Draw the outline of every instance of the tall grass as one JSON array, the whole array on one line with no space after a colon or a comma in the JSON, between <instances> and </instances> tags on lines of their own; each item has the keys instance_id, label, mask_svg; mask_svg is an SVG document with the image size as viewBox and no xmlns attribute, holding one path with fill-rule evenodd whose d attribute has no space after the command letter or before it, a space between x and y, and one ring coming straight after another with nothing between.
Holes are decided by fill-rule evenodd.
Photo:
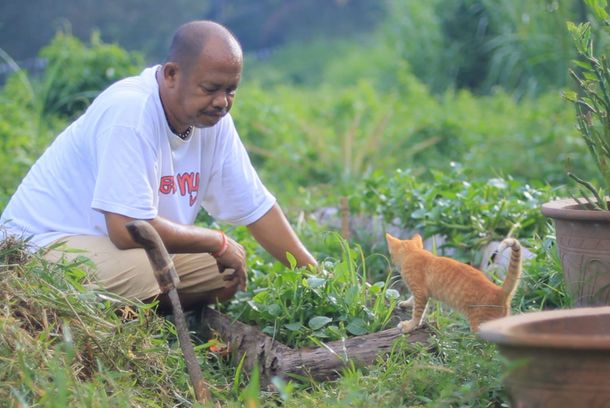
<instances>
[{"instance_id":1,"label":"tall grass","mask_svg":"<svg viewBox=\"0 0 610 408\"><path fill-rule=\"evenodd\" d=\"M87 288L87 279L81 265L84 259L69 263L48 263L38 255L28 256L23 251L23 244L9 238L0 248L0 293L2 298L0 312L0 399L15 406L39 406L43 407L72 406L124 407L131 406L170 406L193 399L181 353L173 337L173 326L153 312L153 306L131 302L108 293Z\"/></svg>"}]
</instances>

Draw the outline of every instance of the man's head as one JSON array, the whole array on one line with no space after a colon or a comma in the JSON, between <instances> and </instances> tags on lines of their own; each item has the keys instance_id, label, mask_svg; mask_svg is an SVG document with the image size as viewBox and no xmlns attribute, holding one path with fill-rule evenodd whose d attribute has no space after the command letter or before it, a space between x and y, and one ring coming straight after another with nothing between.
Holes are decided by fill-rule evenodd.
<instances>
[{"instance_id":1,"label":"man's head","mask_svg":"<svg viewBox=\"0 0 610 408\"><path fill-rule=\"evenodd\" d=\"M230 110L236 90L240 80L243 61L242 50L237 40L225 27L210 21L195 21L182 25L174 35L167 59L163 65L159 79L164 107L171 125L178 131L183 131L187 126L206 127L213 126Z\"/></svg>"}]
</instances>

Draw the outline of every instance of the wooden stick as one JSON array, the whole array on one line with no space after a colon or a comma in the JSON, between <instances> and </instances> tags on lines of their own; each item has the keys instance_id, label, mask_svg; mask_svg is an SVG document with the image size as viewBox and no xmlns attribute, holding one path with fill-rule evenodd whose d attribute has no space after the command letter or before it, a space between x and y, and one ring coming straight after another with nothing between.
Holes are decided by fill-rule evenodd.
<instances>
[{"instance_id":1,"label":"wooden stick","mask_svg":"<svg viewBox=\"0 0 610 408\"><path fill-rule=\"evenodd\" d=\"M194 352L187 325L176 288L179 282L179 278L177 274L173 263L157 231L147 221L136 220L125 225L135 242L143 246L147 254L162 293L167 293L171 303L179 341L185 360L189 376L194 388L196 398L198 402L205 403L211 399L209 391L203 379L202 372Z\"/></svg>"}]
</instances>

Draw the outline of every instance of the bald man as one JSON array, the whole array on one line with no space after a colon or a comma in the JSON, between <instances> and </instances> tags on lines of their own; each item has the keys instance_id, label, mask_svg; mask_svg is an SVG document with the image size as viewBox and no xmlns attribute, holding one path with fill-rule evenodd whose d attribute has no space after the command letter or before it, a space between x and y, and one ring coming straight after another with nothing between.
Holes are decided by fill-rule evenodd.
<instances>
[{"instance_id":1,"label":"bald man","mask_svg":"<svg viewBox=\"0 0 610 408\"><path fill-rule=\"evenodd\" d=\"M257 241L274 257L286 264L286 252L293 254L299 265L316 265L315 260L294 233L274 197L261 182L252 166L229 113L241 78L243 55L238 41L225 27L210 21L194 21L181 26L174 35L167 60L163 64L145 69L139 76L124 79L110 86L95 99L85 113L62 132L33 166L9 202L0 220L9 234L30 239L33 249L56 244L46 255L50 260L85 255L93 261L91 273L95 283L125 297L147 301L159 298L162 304L168 301L162 297L145 252L131 238L124 225L133 220L147 220L156 229L173 258L180 280L179 292L185 308L228 299L245 286L247 270L244 247L223 232L193 225L201 206L217 220L236 225L246 225Z\"/></svg>"}]
</instances>

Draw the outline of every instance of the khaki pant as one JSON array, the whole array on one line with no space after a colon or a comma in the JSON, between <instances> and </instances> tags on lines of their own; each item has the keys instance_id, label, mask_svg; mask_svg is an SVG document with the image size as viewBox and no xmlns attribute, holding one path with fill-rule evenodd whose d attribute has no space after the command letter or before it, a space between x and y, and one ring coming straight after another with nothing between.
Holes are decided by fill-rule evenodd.
<instances>
[{"instance_id":1,"label":"khaki pant","mask_svg":"<svg viewBox=\"0 0 610 408\"><path fill-rule=\"evenodd\" d=\"M145 300L155 297L161 293L153 271L145 251L141 248L124 250L117 249L107 236L70 236L58 240L53 244L62 243L59 247L52 249L45 254L46 259L57 262L62 258L73 260L79 256L83 256L90 259L94 264L90 267L85 267L90 274L94 283L112 292L131 299ZM220 274L215 258L206 253L178 254L172 255L173 262L180 280L177 291L190 295L202 294L216 289L225 288L231 284L224 279L230 271Z\"/></svg>"}]
</instances>

